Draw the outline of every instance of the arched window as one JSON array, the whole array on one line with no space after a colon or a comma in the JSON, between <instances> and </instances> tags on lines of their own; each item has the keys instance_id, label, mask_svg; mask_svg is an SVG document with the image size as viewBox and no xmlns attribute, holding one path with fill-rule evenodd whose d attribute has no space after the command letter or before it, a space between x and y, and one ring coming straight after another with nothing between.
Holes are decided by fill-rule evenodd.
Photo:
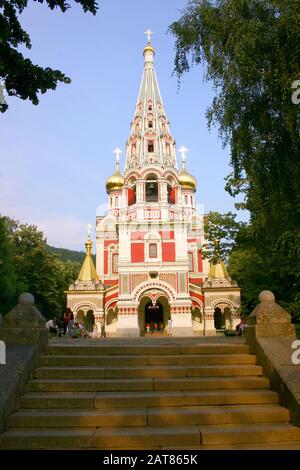
<instances>
[{"instance_id":1,"label":"arched window","mask_svg":"<svg viewBox=\"0 0 300 470\"><path fill-rule=\"evenodd\" d=\"M170 157L171 153L171 148L169 143L167 143L166 146L166 151L167 155L169 155Z\"/></svg>"},{"instance_id":2,"label":"arched window","mask_svg":"<svg viewBox=\"0 0 300 470\"><path fill-rule=\"evenodd\" d=\"M148 106L148 110L151 111L152 111L152 104L149 104Z\"/></svg>"},{"instance_id":3,"label":"arched window","mask_svg":"<svg viewBox=\"0 0 300 470\"><path fill-rule=\"evenodd\" d=\"M145 243L144 247L145 259L146 262L156 261L161 260L162 256L161 235L157 232L150 232L146 234L144 239Z\"/></svg>"},{"instance_id":4,"label":"arched window","mask_svg":"<svg viewBox=\"0 0 300 470\"><path fill-rule=\"evenodd\" d=\"M131 145L131 156L137 155L136 154L136 144L135 143Z\"/></svg>"},{"instance_id":5,"label":"arched window","mask_svg":"<svg viewBox=\"0 0 300 470\"><path fill-rule=\"evenodd\" d=\"M136 123L135 127L135 131L138 132L139 130L139 123Z\"/></svg>"},{"instance_id":6,"label":"arched window","mask_svg":"<svg viewBox=\"0 0 300 470\"><path fill-rule=\"evenodd\" d=\"M151 142L149 139L148 144L148 153L153 153L154 151L154 141L151 140Z\"/></svg>"},{"instance_id":7,"label":"arched window","mask_svg":"<svg viewBox=\"0 0 300 470\"><path fill-rule=\"evenodd\" d=\"M157 243L150 243L149 246L149 258L157 258L158 256Z\"/></svg>"},{"instance_id":8,"label":"arched window","mask_svg":"<svg viewBox=\"0 0 300 470\"><path fill-rule=\"evenodd\" d=\"M153 121L149 121L148 123L148 127L151 128L153 128Z\"/></svg>"},{"instance_id":9,"label":"arched window","mask_svg":"<svg viewBox=\"0 0 300 470\"><path fill-rule=\"evenodd\" d=\"M150 175L147 177L146 184L146 202L157 202L158 200L158 184L157 179L155 175Z\"/></svg>"},{"instance_id":10,"label":"arched window","mask_svg":"<svg viewBox=\"0 0 300 470\"><path fill-rule=\"evenodd\" d=\"M168 186L168 203L171 204L175 204L175 200L176 196L175 198L176 192L175 187L173 187L169 185Z\"/></svg>"},{"instance_id":11,"label":"arched window","mask_svg":"<svg viewBox=\"0 0 300 470\"><path fill-rule=\"evenodd\" d=\"M115 206L118 207L119 203L119 198L117 195L115 198Z\"/></svg>"},{"instance_id":12,"label":"arched window","mask_svg":"<svg viewBox=\"0 0 300 470\"><path fill-rule=\"evenodd\" d=\"M128 206L130 206L136 203L136 190L135 186L130 188L129 187L127 194L128 192Z\"/></svg>"},{"instance_id":13,"label":"arched window","mask_svg":"<svg viewBox=\"0 0 300 470\"><path fill-rule=\"evenodd\" d=\"M186 194L184 199L185 201L185 205L188 205L188 197Z\"/></svg>"}]
</instances>

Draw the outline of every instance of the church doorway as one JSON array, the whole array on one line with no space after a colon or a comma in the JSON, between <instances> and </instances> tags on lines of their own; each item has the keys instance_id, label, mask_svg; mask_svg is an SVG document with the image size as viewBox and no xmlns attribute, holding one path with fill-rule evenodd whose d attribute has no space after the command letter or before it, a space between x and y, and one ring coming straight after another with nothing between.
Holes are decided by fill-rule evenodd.
<instances>
[{"instance_id":1,"label":"church doorway","mask_svg":"<svg viewBox=\"0 0 300 470\"><path fill-rule=\"evenodd\" d=\"M170 319L170 307L169 302L166 296L163 295L159 296L153 303L153 299L149 296L145 295L140 301L138 309L138 320L140 332L141 336L155 335L159 335L166 334L166 330L169 317Z\"/></svg>"},{"instance_id":2,"label":"church doorway","mask_svg":"<svg viewBox=\"0 0 300 470\"><path fill-rule=\"evenodd\" d=\"M152 302L148 302L145 307L145 322L146 332L152 334L156 333L160 333L162 334L164 330L164 319L163 308L162 304L158 301L154 306Z\"/></svg>"},{"instance_id":3,"label":"church doorway","mask_svg":"<svg viewBox=\"0 0 300 470\"><path fill-rule=\"evenodd\" d=\"M93 331L93 327L95 323L95 319L93 310L89 310L86 315L85 321L85 325L88 332L92 332Z\"/></svg>"}]
</instances>

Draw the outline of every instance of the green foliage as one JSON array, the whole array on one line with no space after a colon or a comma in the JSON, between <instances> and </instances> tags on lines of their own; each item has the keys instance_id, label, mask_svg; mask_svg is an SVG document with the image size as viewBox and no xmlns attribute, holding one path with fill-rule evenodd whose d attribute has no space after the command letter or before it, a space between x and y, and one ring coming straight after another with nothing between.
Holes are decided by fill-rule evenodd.
<instances>
[{"instance_id":1,"label":"green foliage","mask_svg":"<svg viewBox=\"0 0 300 470\"><path fill-rule=\"evenodd\" d=\"M299 107L292 103L292 83L300 77L300 0L265 0L227 0L205 1L195 0L190 3L180 20L171 26L171 31L176 35L176 50L175 69L179 76L190 68L191 64L203 62L207 65L206 79L212 80L217 93L207 114L209 124L217 124L224 142L230 144L233 171L226 188L234 194L243 191L246 197L246 207L250 211L252 220L260 227L271 223L272 231L280 235L283 227L292 228L300 223L300 194L299 190L300 168L300 118Z\"/></svg>"},{"instance_id":2,"label":"green foliage","mask_svg":"<svg viewBox=\"0 0 300 470\"><path fill-rule=\"evenodd\" d=\"M238 232L245 223L235 221L237 215L230 212L223 214L210 211L204 218L204 226L205 238L207 242L206 246L204 247L203 254L205 258L212 258L214 251L214 243L217 239L219 242L219 253L226 262Z\"/></svg>"},{"instance_id":3,"label":"green foliage","mask_svg":"<svg viewBox=\"0 0 300 470\"><path fill-rule=\"evenodd\" d=\"M60 260L65 262L67 261L71 261L79 263L81 265L85 259L86 253L82 251L69 250L69 249L62 248L58 248L47 245L46 249L48 253L51 253L56 255Z\"/></svg>"},{"instance_id":4,"label":"green foliage","mask_svg":"<svg viewBox=\"0 0 300 470\"><path fill-rule=\"evenodd\" d=\"M300 107L292 102L293 82L300 79L300 0L191 0L180 18L169 27L176 39L175 71L179 78L195 64L205 63L205 79L213 83L215 95L207 114L208 126L217 125L224 145L230 144L232 173L227 177L226 189L232 196L244 194L244 203L238 205L250 211L250 224L240 229L229 259L229 271L242 288L244 309L251 309L255 303L260 290L265 289L273 290L278 300L296 317L300 318L300 193L299 189L300 173Z\"/></svg>"},{"instance_id":5,"label":"green foliage","mask_svg":"<svg viewBox=\"0 0 300 470\"><path fill-rule=\"evenodd\" d=\"M20 22L20 16L28 4L28 0L0 0L0 84L3 78L6 90L9 96L16 96L24 100L28 99L35 105L39 104L38 93L44 94L50 89L55 90L58 82L69 84L71 80L58 70L54 70L48 67L44 68L34 64L20 52L16 49L22 47L31 48L31 42L28 33L24 31ZM60 9L64 14L71 6L65 0L38 0L39 3L46 3L50 9ZM98 7L96 0L75 0L75 2L80 4L85 12L90 12L95 15ZM0 111L5 112L8 108L7 104L0 102Z\"/></svg>"},{"instance_id":6,"label":"green foliage","mask_svg":"<svg viewBox=\"0 0 300 470\"><path fill-rule=\"evenodd\" d=\"M16 294L16 275L14 267L14 246L10 238L9 233L9 229L10 223L8 218L0 216L0 313L12 307L12 300Z\"/></svg>"},{"instance_id":7,"label":"green foliage","mask_svg":"<svg viewBox=\"0 0 300 470\"><path fill-rule=\"evenodd\" d=\"M47 245L46 249L48 253L51 253L57 256L57 258L64 262L70 261L73 262L79 266L79 269L82 264L85 258L86 254L84 251L78 251L61 248L54 247ZM96 263L96 259L95 255L91 255L95 264Z\"/></svg>"},{"instance_id":8,"label":"green foliage","mask_svg":"<svg viewBox=\"0 0 300 470\"><path fill-rule=\"evenodd\" d=\"M21 292L28 291L35 295L36 304L46 318L51 318L55 315L60 317L65 307L66 299L64 292L68 287L70 283L76 279L80 268L80 263L69 260L65 262L58 259L56 255L48 252L46 240L42 232L38 230L36 226L25 224L20 224L7 218L0 218L0 250L1 254L0 273L1 292L0 296L1 308L5 312L17 302L17 297Z\"/></svg>"}]
</instances>

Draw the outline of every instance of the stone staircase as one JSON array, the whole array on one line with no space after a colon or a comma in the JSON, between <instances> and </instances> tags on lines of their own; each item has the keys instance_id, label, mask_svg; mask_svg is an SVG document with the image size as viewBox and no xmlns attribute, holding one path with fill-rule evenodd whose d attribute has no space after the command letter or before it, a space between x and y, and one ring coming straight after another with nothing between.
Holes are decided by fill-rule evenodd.
<instances>
[{"instance_id":1,"label":"stone staircase","mask_svg":"<svg viewBox=\"0 0 300 470\"><path fill-rule=\"evenodd\" d=\"M194 338L186 339L170 338L116 339L75 341L54 342L47 347L33 378L27 385L27 391L21 399L20 409L8 418L9 429L0 436L0 449L175 449L268 448L300 448L300 428L290 425L289 411L278 404L278 395L269 390L269 380L262 376L262 368L256 364L256 357L249 354L248 346L237 338Z\"/></svg>"}]
</instances>

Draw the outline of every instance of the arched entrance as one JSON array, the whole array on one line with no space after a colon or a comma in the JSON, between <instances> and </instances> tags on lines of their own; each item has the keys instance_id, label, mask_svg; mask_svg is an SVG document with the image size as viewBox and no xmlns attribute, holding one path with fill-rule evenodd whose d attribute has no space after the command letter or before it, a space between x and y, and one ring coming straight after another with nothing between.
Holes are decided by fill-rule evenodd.
<instances>
[{"instance_id":1,"label":"arched entrance","mask_svg":"<svg viewBox=\"0 0 300 470\"><path fill-rule=\"evenodd\" d=\"M160 302L156 302L154 306L152 302L148 302L145 306L145 321L146 331L148 332L155 333L159 333L157 332L163 333L164 327L164 320L163 307L161 303Z\"/></svg>"},{"instance_id":2,"label":"arched entrance","mask_svg":"<svg viewBox=\"0 0 300 470\"><path fill-rule=\"evenodd\" d=\"M86 315L85 324L87 331L91 332L93 331L93 327L95 323L95 319L93 310L89 310Z\"/></svg>"},{"instance_id":3,"label":"arched entrance","mask_svg":"<svg viewBox=\"0 0 300 470\"><path fill-rule=\"evenodd\" d=\"M151 296L146 295L141 298L138 309L138 320L140 332L141 336L152 334L164 334L167 326L168 320L170 317L170 305L168 299L163 295L158 294L154 300Z\"/></svg>"},{"instance_id":4,"label":"arched entrance","mask_svg":"<svg viewBox=\"0 0 300 470\"><path fill-rule=\"evenodd\" d=\"M232 309L229 303L223 301L216 304L215 303L214 314L214 325L216 330L221 329L227 329L231 330L233 327Z\"/></svg>"}]
</instances>

